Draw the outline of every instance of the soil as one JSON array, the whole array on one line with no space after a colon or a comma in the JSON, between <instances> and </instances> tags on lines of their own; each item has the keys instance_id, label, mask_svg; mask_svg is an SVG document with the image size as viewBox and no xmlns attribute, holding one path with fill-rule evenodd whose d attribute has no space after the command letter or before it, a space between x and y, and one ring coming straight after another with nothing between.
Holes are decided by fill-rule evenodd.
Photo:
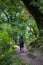
<instances>
[{"instance_id":1,"label":"soil","mask_svg":"<svg viewBox=\"0 0 43 65\"><path fill-rule=\"evenodd\" d=\"M23 50L21 52L19 46L17 46L16 51L17 54L20 55L21 58L28 63L34 65L43 65L43 53L41 52L40 51L40 50L29 51L26 46L27 45L25 45Z\"/></svg>"}]
</instances>

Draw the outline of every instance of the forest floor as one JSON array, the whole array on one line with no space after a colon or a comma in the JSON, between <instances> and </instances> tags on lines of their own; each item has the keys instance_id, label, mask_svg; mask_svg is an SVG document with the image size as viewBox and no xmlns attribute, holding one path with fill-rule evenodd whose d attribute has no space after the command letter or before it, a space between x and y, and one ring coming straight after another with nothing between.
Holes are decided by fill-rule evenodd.
<instances>
[{"instance_id":1,"label":"forest floor","mask_svg":"<svg viewBox=\"0 0 43 65\"><path fill-rule=\"evenodd\" d=\"M31 64L32 65L43 65L43 53L39 50L29 51L26 46L25 44L24 47L23 51L25 52L20 52L19 46L16 47L16 53L26 62Z\"/></svg>"}]
</instances>

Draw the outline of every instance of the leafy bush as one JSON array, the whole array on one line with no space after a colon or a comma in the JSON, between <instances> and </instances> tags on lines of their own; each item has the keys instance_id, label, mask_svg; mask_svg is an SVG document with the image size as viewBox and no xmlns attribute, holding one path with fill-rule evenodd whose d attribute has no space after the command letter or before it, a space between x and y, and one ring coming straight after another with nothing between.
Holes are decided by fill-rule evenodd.
<instances>
[{"instance_id":1,"label":"leafy bush","mask_svg":"<svg viewBox=\"0 0 43 65\"><path fill-rule=\"evenodd\" d=\"M0 30L1 28L0 33L0 64L3 65L8 65L8 62L6 62L6 58L8 61L9 55L8 54L9 54L11 50L13 45L13 41L8 32L8 30L10 27L11 26L5 23L4 24L0 24ZM10 28L10 30L11 30L11 29ZM6 55L7 54L7 57Z\"/></svg>"},{"instance_id":2,"label":"leafy bush","mask_svg":"<svg viewBox=\"0 0 43 65\"><path fill-rule=\"evenodd\" d=\"M9 37L13 39L14 41L18 35L20 30L19 29L17 26L14 27L7 23L4 23L0 25L1 32L2 31L6 31L8 33Z\"/></svg>"},{"instance_id":3,"label":"leafy bush","mask_svg":"<svg viewBox=\"0 0 43 65\"><path fill-rule=\"evenodd\" d=\"M1 53L5 53L8 49L9 50L12 44L12 39L9 37L8 32L4 31L3 31L1 32L0 33L0 48L2 49Z\"/></svg>"}]
</instances>

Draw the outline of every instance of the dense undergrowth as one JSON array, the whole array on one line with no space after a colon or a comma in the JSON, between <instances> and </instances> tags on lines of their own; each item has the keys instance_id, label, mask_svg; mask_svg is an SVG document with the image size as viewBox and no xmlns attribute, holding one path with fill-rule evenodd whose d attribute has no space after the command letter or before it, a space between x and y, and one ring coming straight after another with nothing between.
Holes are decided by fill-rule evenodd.
<instances>
[{"instance_id":1,"label":"dense undergrowth","mask_svg":"<svg viewBox=\"0 0 43 65\"><path fill-rule=\"evenodd\" d=\"M31 49L37 47L35 48L40 48L43 52L43 38L41 38L39 40L39 30L37 25L33 17L30 13L30 11L29 13L21 0L0 0L0 65L30 65L23 61L22 60L17 54L16 55L15 48L12 47L16 44L17 45L19 41L19 39L18 39L21 33L24 35L24 40L26 44L27 42L26 46L27 44L29 50L30 47ZM37 5L36 3L35 7ZM43 37L43 35L41 36L42 37ZM36 38L36 42L35 40ZM31 42L32 40L32 44ZM30 46L29 44L30 42ZM42 11L42 8L41 9Z\"/></svg>"},{"instance_id":2,"label":"dense undergrowth","mask_svg":"<svg viewBox=\"0 0 43 65\"><path fill-rule=\"evenodd\" d=\"M31 65L23 61L22 60L16 53L15 48L12 47L15 45L15 31L17 34L17 31L10 26L12 25L4 24L6 23L0 25L0 64L3 65ZM13 38L14 38L14 39L13 40Z\"/></svg>"},{"instance_id":3,"label":"dense undergrowth","mask_svg":"<svg viewBox=\"0 0 43 65\"><path fill-rule=\"evenodd\" d=\"M15 49L16 48L12 49L16 42L16 39L14 39L18 37L16 36L18 36L20 32L17 31L21 31L16 27L12 27L10 24L6 23L2 23L4 24L0 24L0 64L3 65L30 65L26 63L27 62L22 61L22 59L16 54ZM34 42L33 45L30 46L34 46L34 43L36 48L37 45L35 44L38 44ZM40 45L42 43L37 43ZM43 50L42 47L41 50ZM29 45L28 48L29 50Z\"/></svg>"},{"instance_id":4,"label":"dense undergrowth","mask_svg":"<svg viewBox=\"0 0 43 65\"><path fill-rule=\"evenodd\" d=\"M0 55L0 64L3 65L31 65L27 63L21 59L19 55L16 54L15 49L10 49L9 52L6 53L2 55Z\"/></svg>"}]
</instances>

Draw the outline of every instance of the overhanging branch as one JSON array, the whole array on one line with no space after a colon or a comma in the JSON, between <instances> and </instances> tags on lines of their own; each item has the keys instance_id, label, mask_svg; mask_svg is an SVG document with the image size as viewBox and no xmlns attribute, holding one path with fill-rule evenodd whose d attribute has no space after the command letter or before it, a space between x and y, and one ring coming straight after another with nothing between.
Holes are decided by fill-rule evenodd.
<instances>
[{"instance_id":1,"label":"overhanging branch","mask_svg":"<svg viewBox=\"0 0 43 65\"><path fill-rule=\"evenodd\" d=\"M40 11L38 5L36 8L34 5L30 5L30 2L31 4L32 0L22 0L28 10L32 15L36 21L37 24L39 29L43 28L43 15ZM42 17L42 22L41 20ZM35 1L36 1L37 0L35 0Z\"/></svg>"}]
</instances>

